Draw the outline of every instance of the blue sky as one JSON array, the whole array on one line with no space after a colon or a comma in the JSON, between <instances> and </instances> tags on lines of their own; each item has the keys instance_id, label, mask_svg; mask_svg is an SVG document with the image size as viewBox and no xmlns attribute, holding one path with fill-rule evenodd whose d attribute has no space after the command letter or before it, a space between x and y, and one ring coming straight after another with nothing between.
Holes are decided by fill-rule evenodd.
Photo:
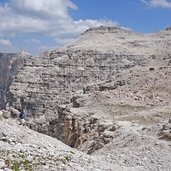
<instances>
[{"instance_id":1,"label":"blue sky","mask_svg":"<svg viewBox=\"0 0 171 171\"><path fill-rule=\"evenodd\" d=\"M62 46L68 42L72 41L76 38L83 32L90 27L96 27L101 25L114 26L120 26L132 29L138 32L142 32L147 33L161 30L171 26L171 0L0 0L0 20L1 24L0 31L0 52L7 52L26 51L35 54L37 54L46 50Z\"/></svg>"},{"instance_id":2,"label":"blue sky","mask_svg":"<svg viewBox=\"0 0 171 171\"><path fill-rule=\"evenodd\" d=\"M142 2L144 1L138 0L94 0L88 3L87 1L73 0L74 3L78 5L79 11L74 11L71 13L74 18L77 19L83 18L81 19L91 18L95 19L104 18L116 21L121 25L132 29L139 32L152 32L164 29L167 27L171 26L171 6L170 8L161 6L161 5L157 7L150 4L146 4ZM171 5L171 0L170 3Z\"/></svg>"}]
</instances>

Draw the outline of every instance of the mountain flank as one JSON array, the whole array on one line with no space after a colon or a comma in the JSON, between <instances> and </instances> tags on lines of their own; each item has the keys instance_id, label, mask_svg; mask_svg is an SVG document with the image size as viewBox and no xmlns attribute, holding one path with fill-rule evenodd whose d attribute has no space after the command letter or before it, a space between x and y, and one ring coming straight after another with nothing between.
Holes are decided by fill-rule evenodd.
<instances>
[{"instance_id":1,"label":"mountain flank","mask_svg":"<svg viewBox=\"0 0 171 171\"><path fill-rule=\"evenodd\" d=\"M15 79L10 86L8 91L6 109L9 110L13 108L17 109L22 107L26 113L26 119L27 127L40 133L46 134L63 142L67 145L89 154L99 160L129 169L141 171L162 170L166 171L170 169L171 156L170 145L170 135L171 87L171 30L168 28L159 32L149 34L137 33L131 30L115 27L103 27L91 28L84 33L75 41L62 48L44 52L38 56L27 60L24 65L23 69L19 71ZM102 163L99 169L103 170Z\"/></svg>"},{"instance_id":2,"label":"mountain flank","mask_svg":"<svg viewBox=\"0 0 171 171\"><path fill-rule=\"evenodd\" d=\"M25 61L31 56L30 54L23 52L19 52L21 53L0 53L0 109L4 108L7 102L6 99L6 95L10 85L19 71L20 70L21 70L24 65Z\"/></svg>"}]
</instances>

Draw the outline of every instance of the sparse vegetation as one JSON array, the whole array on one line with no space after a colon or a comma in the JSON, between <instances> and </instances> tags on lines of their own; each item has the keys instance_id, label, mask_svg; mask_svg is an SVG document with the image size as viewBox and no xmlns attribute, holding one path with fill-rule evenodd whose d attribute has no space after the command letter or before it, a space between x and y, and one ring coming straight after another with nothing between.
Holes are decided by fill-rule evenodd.
<instances>
[{"instance_id":1,"label":"sparse vegetation","mask_svg":"<svg viewBox=\"0 0 171 171\"><path fill-rule=\"evenodd\" d=\"M14 161L12 164L11 169L14 171L19 171L20 163L18 161Z\"/></svg>"}]
</instances>

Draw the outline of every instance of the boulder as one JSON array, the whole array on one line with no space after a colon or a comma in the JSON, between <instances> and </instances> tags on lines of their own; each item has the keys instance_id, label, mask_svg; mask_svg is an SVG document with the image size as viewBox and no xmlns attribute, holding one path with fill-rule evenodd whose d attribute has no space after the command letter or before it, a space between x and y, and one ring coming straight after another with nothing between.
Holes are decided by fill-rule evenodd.
<instances>
[{"instance_id":1,"label":"boulder","mask_svg":"<svg viewBox=\"0 0 171 171\"><path fill-rule=\"evenodd\" d=\"M0 159L0 169L3 169L5 166L5 161L2 159Z\"/></svg>"},{"instance_id":2,"label":"boulder","mask_svg":"<svg viewBox=\"0 0 171 171\"><path fill-rule=\"evenodd\" d=\"M11 117L11 113L9 111L3 110L2 113L3 111L2 116L6 119L7 119Z\"/></svg>"},{"instance_id":3,"label":"boulder","mask_svg":"<svg viewBox=\"0 0 171 171\"><path fill-rule=\"evenodd\" d=\"M75 108L84 107L91 103L91 99L89 98L87 94L79 94L81 95L76 95L72 97L71 101L72 101L74 109Z\"/></svg>"}]
</instances>

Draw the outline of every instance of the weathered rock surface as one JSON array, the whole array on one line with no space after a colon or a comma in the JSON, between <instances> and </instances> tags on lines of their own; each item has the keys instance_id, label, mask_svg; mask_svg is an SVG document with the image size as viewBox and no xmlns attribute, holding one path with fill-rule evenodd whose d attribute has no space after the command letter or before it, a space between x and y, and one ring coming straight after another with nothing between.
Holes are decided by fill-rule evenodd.
<instances>
[{"instance_id":1,"label":"weathered rock surface","mask_svg":"<svg viewBox=\"0 0 171 171\"><path fill-rule=\"evenodd\" d=\"M1 129L0 130L0 169L3 171L11 171L19 170L46 171L48 170L53 171L63 171L61 170L70 171L74 170L83 171L111 171L115 170L120 171L133 171L131 170L143 171L142 167L131 167L133 168L119 166L108 162L104 159L105 160L99 160L99 158L87 155L74 149L73 149L57 140L48 136L35 132L27 127L22 126L17 124L16 120L8 119L6 120L0 120Z\"/></svg>"},{"instance_id":2,"label":"weathered rock surface","mask_svg":"<svg viewBox=\"0 0 171 171\"><path fill-rule=\"evenodd\" d=\"M2 113L2 118L3 116L6 120L7 119L11 117L11 113L9 111L3 110Z\"/></svg>"},{"instance_id":3,"label":"weathered rock surface","mask_svg":"<svg viewBox=\"0 0 171 171\"><path fill-rule=\"evenodd\" d=\"M157 155L157 160L163 159L165 152L169 162L170 151L166 152L168 147L164 148L163 154L160 157L159 148L156 148L157 152L152 154L147 158L144 153L148 144L146 139L150 139L150 146L159 139L159 135L162 125L158 126L157 123L164 122L169 119L171 92L171 52L170 48L171 42L171 33L170 29L151 34L142 34L127 30L118 28L99 27L87 31L77 40L66 47L59 49L42 53L39 57L33 58L27 61L23 70L17 76L15 80L10 87L9 98L8 96L9 105L13 105L14 108L21 106L26 109L27 121L27 125L31 128L39 132L55 137L69 145L77 148L88 153L104 154L104 158L109 149L105 148L116 146L115 150L119 149L118 154L112 150L110 157L116 153L117 157L113 157L112 162L118 161L119 165L128 167L136 165L130 161L132 157L135 164L137 160L140 167L146 170L154 170L158 167L156 162L149 167L146 167L149 161L141 164L142 156L138 156L139 149L144 158L150 159ZM129 151L126 154L121 148L127 145L119 146L119 141L129 141L130 137L135 136L130 132L134 131L134 123L138 129L146 128L135 134L136 139L133 144L129 143L127 147ZM161 168L165 170L169 169L169 164L165 163ZM132 148L137 145L136 153ZM165 142L160 141L164 147ZM126 135L123 134L126 129L127 131ZM144 138L144 134L149 135ZM145 142L141 140L145 138Z\"/></svg>"},{"instance_id":4,"label":"weathered rock surface","mask_svg":"<svg viewBox=\"0 0 171 171\"><path fill-rule=\"evenodd\" d=\"M25 62L31 55L27 53L23 52L19 53L0 53L0 109L4 108L5 107L6 99L6 94L9 88L9 86L12 82L19 71L20 70L21 70L24 65Z\"/></svg>"}]
</instances>

